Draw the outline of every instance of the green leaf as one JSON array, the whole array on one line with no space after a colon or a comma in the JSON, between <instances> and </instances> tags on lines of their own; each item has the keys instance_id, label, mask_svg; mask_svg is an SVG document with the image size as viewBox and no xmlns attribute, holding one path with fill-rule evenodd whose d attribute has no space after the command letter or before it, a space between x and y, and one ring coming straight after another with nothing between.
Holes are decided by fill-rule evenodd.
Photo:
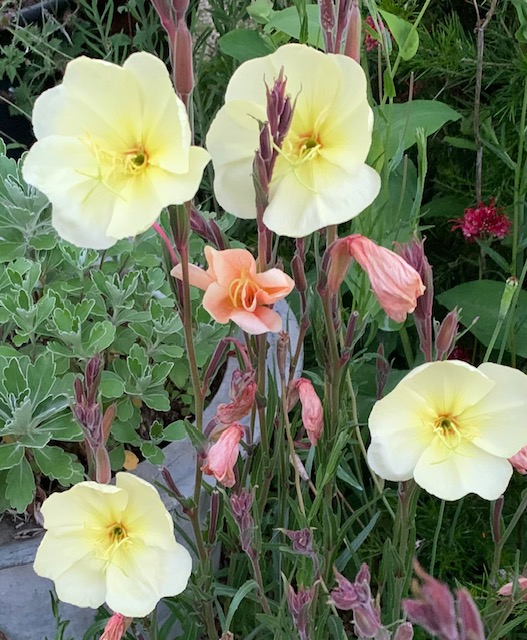
<instances>
[{"instance_id":1,"label":"green leaf","mask_svg":"<svg viewBox=\"0 0 527 640\"><path fill-rule=\"evenodd\" d=\"M148 391L144 393L141 397L141 399L148 407L157 411L170 411L170 402L168 394L164 389L160 389L156 391Z\"/></svg>"},{"instance_id":2,"label":"green leaf","mask_svg":"<svg viewBox=\"0 0 527 640\"><path fill-rule=\"evenodd\" d=\"M100 386L100 390L103 397L112 399L119 398L124 394L124 382L118 375L110 371L103 371Z\"/></svg>"},{"instance_id":3,"label":"green leaf","mask_svg":"<svg viewBox=\"0 0 527 640\"><path fill-rule=\"evenodd\" d=\"M391 32L399 48L400 57L404 60L409 60L415 56L419 47L419 36L417 31L412 24L401 18L379 8L379 11Z\"/></svg>"},{"instance_id":4,"label":"green leaf","mask_svg":"<svg viewBox=\"0 0 527 640\"><path fill-rule=\"evenodd\" d=\"M76 457L71 454L66 453L62 448L54 446L45 446L45 448L33 450L36 463L43 473L50 478L61 480L67 480L71 477L73 472L72 463Z\"/></svg>"},{"instance_id":5,"label":"green leaf","mask_svg":"<svg viewBox=\"0 0 527 640\"><path fill-rule=\"evenodd\" d=\"M116 328L109 320L95 323L90 332L87 350L93 355L100 352L109 347L115 338Z\"/></svg>"},{"instance_id":6,"label":"green leaf","mask_svg":"<svg viewBox=\"0 0 527 640\"><path fill-rule=\"evenodd\" d=\"M143 442L141 445L141 451L145 458L150 462L155 465L159 465L163 463L164 459L164 454L162 450L154 444L150 442Z\"/></svg>"},{"instance_id":7,"label":"green leaf","mask_svg":"<svg viewBox=\"0 0 527 640\"><path fill-rule=\"evenodd\" d=\"M274 47L256 31L244 29L235 29L220 37L219 42L219 47L222 53L228 55L241 62L268 55L274 51Z\"/></svg>"},{"instance_id":8,"label":"green leaf","mask_svg":"<svg viewBox=\"0 0 527 640\"><path fill-rule=\"evenodd\" d=\"M231 601L225 620L225 632L229 631L234 616L241 603L250 592L258 589L258 584L252 579L245 582L237 591Z\"/></svg>"},{"instance_id":9,"label":"green leaf","mask_svg":"<svg viewBox=\"0 0 527 640\"><path fill-rule=\"evenodd\" d=\"M261 24L267 23L273 13L273 4L272 0L252 0L250 5L247 7L247 11L250 16L257 22Z\"/></svg>"},{"instance_id":10,"label":"green leaf","mask_svg":"<svg viewBox=\"0 0 527 640\"><path fill-rule=\"evenodd\" d=\"M20 463L24 455L24 447L17 443L12 443L8 444L0 444L0 469L3 470L12 468Z\"/></svg>"},{"instance_id":11,"label":"green leaf","mask_svg":"<svg viewBox=\"0 0 527 640\"><path fill-rule=\"evenodd\" d=\"M296 7L290 7L279 11L275 11L271 16L269 21L265 26L264 33L271 33L275 31L280 31L299 41L301 28L299 15ZM320 23L320 11L317 4L309 4L305 7L307 16L307 26L308 30L307 43L320 49L324 49L324 42L323 35Z\"/></svg>"},{"instance_id":12,"label":"green leaf","mask_svg":"<svg viewBox=\"0 0 527 640\"><path fill-rule=\"evenodd\" d=\"M23 512L32 500L35 487L35 483L33 473L30 464L24 456L19 464L11 468L7 474L6 479L6 489L5 494L11 505L16 511Z\"/></svg>"},{"instance_id":13,"label":"green leaf","mask_svg":"<svg viewBox=\"0 0 527 640\"><path fill-rule=\"evenodd\" d=\"M370 152L370 157L378 156L378 148L379 140L387 159L393 158L397 153L400 147L403 152L417 142L416 130L422 128L426 137L435 133L448 122L460 120L461 115L446 104L433 100L415 100L411 102L387 104L374 109L375 113L374 138L377 138L376 151Z\"/></svg>"},{"instance_id":14,"label":"green leaf","mask_svg":"<svg viewBox=\"0 0 527 640\"><path fill-rule=\"evenodd\" d=\"M446 136L443 139L443 141L452 146L458 148L470 150L476 150L476 146L473 140L458 137Z\"/></svg>"},{"instance_id":15,"label":"green leaf","mask_svg":"<svg viewBox=\"0 0 527 640\"><path fill-rule=\"evenodd\" d=\"M118 442L139 445L142 441L136 430L129 422L124 422L116 421L112 424L111 433L112 435Z\"/></svg>"},{"instance_id":16,"label":"green leaf","mask_svg":"<svg viewBox=\"0 0 527 640\"><path fill-rule=\"evenodd\" d=\"M439 302L450 310L457 306L462 306L460 321L463 326L468 327L478 315L480 319L471 327L470 332L487 347L489 344L497 322L501 299L504 290L505 282L482 280L465 283L455 287L437 296ZM515 335L515 349L518 355L527 358L527 291L518 291L518 301L514 317L513 331ZM500 346L504 333L500 333L495 346ZM509 352L511 345L507 344L506 348Z\"/></svg>"},{"instance_id":17,"label":"green leaf","mask_svg":"<svg viewBox=\"0 0 527 640\"><path fill-rule=\"evenodd\" d=\"M183 439L186 435L185 423L182 419L169 424L164 428L163 435L163 439L167 441L175 441Z\"/></svg>"},{"instance_id":18,"label":"green leaf","mask_svg":"<svg viewBox=\"0 0 527 640\"><path fill-rule=\"evenodd\" d=\"M80 442L84 440L84 435L81 427L70 413L57 416L43 424L39 430L40 432L45 431L50 434L50 438L57 441L74 442Z\"/></svg>"}]
</instances>

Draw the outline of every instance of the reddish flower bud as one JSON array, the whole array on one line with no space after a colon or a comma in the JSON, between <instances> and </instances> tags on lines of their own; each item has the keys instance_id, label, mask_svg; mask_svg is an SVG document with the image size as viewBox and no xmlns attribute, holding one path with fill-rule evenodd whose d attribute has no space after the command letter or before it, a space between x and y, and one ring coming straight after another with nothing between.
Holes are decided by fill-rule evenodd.
<instances>
[{"instance_id":1,"label":"reddish flower bud","mask_svg":"<svg viewBox=\"0 0 527 640\"><path fill-rule=\"evenodd\" d=\"M177 92L186 104L194 86L194 78L192 54L192 37L183 17L178 21L175 33L174 42L174 50L173 54L174 60L174 69L175 87Z\"/></svg>"},{"instance_id":2,"label":"reddish flower bud","mask_svg":"<svg viewBox=\"0 0 527 640\"><path fill-rule=\"evenodd\" d=\"M309 637L307 628L309 619L308 614L309 609L315 594L315 587L306 588L300 586L296 592L289 584L287 595L287 599L289 611L292 617L301 640L307 640Z\"/></svg>"},{"instance_id":3,"label":"reddish flower bud","mask_svg":"<svg viewBox=\"0 0 527 640\"><path fill-rule=\"evenodd\" d=\"M309 439L312 445L316 446L318 440L322 434L323 428L323 409L322 404L310 381L304 378L300 378L292 381L289 385L288 396L288 410L292 410L299 398L302 406L302 421L307 433Z\"/></svg>"},{"instance_id":4,"label":"reddish flower bud","mask_svg":"<svg viewBox=\"0 0 527 640\"><path fill-rule=\"evenodd\" d=\"M518 576L518 586L519 592L526 592L523 596L522 600L527 601L527 578L522 576ZM497 595L508 597L512 595L513 591L514 583L510 582L500 588Z\"/></svg>"},{"instance_id":5,"label":"reddish flower bud","mask_svg":"<svg viewBox=\"0 0 527 640\"><path fill-rule=\"evenodd\" d=\"M362 22L357 0L353 0L350 14L348 30L345 45L344 54L353 59L358 63L360 63L361 40L361 34Z\"/></svg>"},{"instance_id":6,"label":"reddish flower bud","mask_svg":"<svg viewBox=\"0 0 527 640\"><path fill-rule=\"evenodd\" d=\"M413 627L411 623L405 622L399 626L394 635L393 640L413 640L414 634Z\"/></svg>"},{"instance_id":7,"label":"reddish flower bud","mask_svg":"<svg viewBox=\"0 0 527 640\"><path fill-rule=\"evenodd\" d=\"M524 447L517 453L508 460L512 465L516 471L523 475L527 474L527 446Z\"/></svg>"},{"instance_id":8,"label":"reddish flower bud","mask_svg":"<svg viewBox=\"0 0 527 640\"><path fill-rule=\"evenodd\" d=\"M457 598L457 606L459 622L459 640L485 640L485 636L482 622L480 614L471 596L467 590L463 588L456 592Z\"/></svg>"}]
</instances>

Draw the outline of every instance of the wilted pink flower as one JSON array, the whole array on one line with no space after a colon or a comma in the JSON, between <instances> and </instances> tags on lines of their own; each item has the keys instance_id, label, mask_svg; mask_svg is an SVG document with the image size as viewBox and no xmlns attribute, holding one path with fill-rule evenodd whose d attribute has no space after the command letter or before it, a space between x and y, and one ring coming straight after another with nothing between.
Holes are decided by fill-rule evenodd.
<instances>
[{"instance_id":1,"label":"wilted pink flower","mask_svg":"<svg viewBox=\"0 0 527 640\"><path fill-rule=\"evenodd\" d=\"M527 474L527 446L521 449L520 451L510 458L508 459L516 471L523 475Z\"/></svg>"},{"instance_id":2,"label":"wilted pink flower","mask_svg":"<svg viewBox=\"0 0 527 640\"><path fill-rule=\"evenodd\" d=\"M338 609L353 611L353 619L355 627L355 634L361 638L371 638L375 637L379 630L382 628L379 609L372 597L370 586L370 572L367 564L363 563L354 583L350 582L334 568L334 571L338 586L330 592L330 603L334 604Z\"/></svg>"},{"instance_id":3,"label":"wilted pink flower","mask_svg":"<svg viewBox=\"0 0 527 640\"><path fill-rule=\"evenodd\" d=\"M132 622L133 618L124 616L118 613L114 613L108 621L100 640L121 640Z\"/></svg>"},{"instance_id":4,"label":"wilted pink flower","mask_svg":"<svg viewBox=\"0 0 527 640\"><path fill-rule=\"evenodd\" d=\"M518 587L521 592L525 591L525 594L522 599L527 602L527 578L522 576L518 576ZM498 594L502 596L511 596L513 591L513 582L509 582L503 586L499 589Z\"/></svg>"},{"instance_id":5,"label":"wilted pink flower","mask_svg":"<svg viewBox=\"0 0 527 640\"><path fill-rule=\"evenodd\" d=\"M489 240L493 238L497 238L501 240L509 233L512 223L502 208L496 206L492 197L489 204L479 203L476 209L466 208L463 217L453 220L454 224L451 230L461 229L465 238L472 242L478 239Z\"/></svg>"},{"instance_id":6,"label":"wilted pink flower","mask_svg":"<svg viewBox=\"0 0 527 640\"><path fill-rule=\"evenodd\" d=\"M239 370L235 370L232 375L230 393L231 403L225 403L219 404L215 416L218 421L223 424L229 424L239 421L249 413L253 406L257 389L257 385L254 379L254 371L244 373Z\"/></svg>"},{"instance_id":7,"label":"wilted pink flower","mask_svg":"<svg viewBox=\"0 0 527 640\"><path fill-rule=\"evenodd\" d=\"M360 234L354 234L336 241L328 248L330 259L327 282L330 293L336 293L345 276L354 258L368 274L372 288L380 304L389 317L398 322L403 322L406 318L407 313L413 312L417 305L417 299L425 292L425 287L418 272L396 253L378 245Z\"/></svg>"},{"instance_id":8,"label":"wilted pink flower","mask_svg":"<svg viewBox=\"0 0 527 640\"><path fill-rule=\"evenodd\" d=\"M299 399L302 406L302 421L307 433L309 439L312 445L316 446L323 430L323 409L322 404L310 381L304 378L299 378L294 380L289 384L288 403L288 410L292 409Z\"/></svg>"},{"instance_id":9,"label":"wilted pink flower","mask_svg":"<svg viewBox=\"0 0 527 640\"><path fill-rule=\"evenodd\" d=\"M472 598L466 589L457 590L457 613L453 595L445 584L436 580L422 569L418 562L414 560L414 570L421 581L420 586L413 588L416 598L403 600L403 609L409 619L437 637L441 640L485 640L480 614Z\"/></svg>"},{"instance_id":10,"label":"wilted pink flower","mask_svg":"<svg viewBox=\"0 0 527 640\"><path fill-rule=\"evenodd\" d=\"M208 451L201 470L206 474L214 476L218 482L222 483L226 487L232 487L235 483L234 467L236 463L239 453L239 444L244 434L244 430L243 426L237 423L233 423L222 432L218 440Z\"/></svg>"},{"instance_id":11,"label":"wilted pink flower","mask_svg":"<svg viewBox=\"0 0 527 640\"><path fill-rule=\"evenodd\" d=\"M365 48L367 52L369 52L382 45L382 33L388 30L386 27L380 18L381 17L377 17L376 23L371 16L368 16L365 21L372 30L379 34L380 38L379 40L371 36L365 29ZM388 32L390 36L392 35Z\"/></svg>"},{"instance_id":12,"label":"wilted pink flower","mask_svg":"<svg viewBox=\"0 0 527 640\"><path fill-rule=\"evenodd\" d=\"M459 321L459 311L457 307L450 311L439 326L437 332L435 341L436 351L436 359L441 360L453 350L457 336Z\"/></svg>"}]
</instances>

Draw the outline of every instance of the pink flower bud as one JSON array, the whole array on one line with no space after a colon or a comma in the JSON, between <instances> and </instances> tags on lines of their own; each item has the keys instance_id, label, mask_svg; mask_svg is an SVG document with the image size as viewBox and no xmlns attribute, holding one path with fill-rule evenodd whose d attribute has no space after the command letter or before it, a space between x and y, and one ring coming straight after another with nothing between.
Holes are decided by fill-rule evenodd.
<instances>
[{"instance_id":1,"label":"pink flower bud","mask_svg":"<svg viewBox=\"0 0 527 640\"><path fill-rule=\"evenodd\" d=\"M431 577L420 567L419 562L414 561L414 570L421 580L421 584L415 588L416 599L409 599L403 600L403 610L411 621L420 626L430 633L436 635L442 640L458 640L458 632L456 622L456 614L453 597L447 586Z\"/></svg>"},{"instance_id":2,"label":"pink flower bud","mask_svg":"<svg viewBox=\"0 0 527 640\"><path fill-rule=\"evenodd\" d=\"M244 373L240 370L235 370L232 375L230 393L231 403L227 404L223 403L218 405L215 418L222 424L230 424L239 421L251 412L255 399L257 389L257 385L254 379L254 371Z\"/></svg>"},{"instance_id":3,"label":"pink flower bud","mask_svg":"<svg viewBox=\"0 0 527 640\"><path fill-rule=\"evenodd\" d=\"M251 509L253 501L253 494L244 488L237 494L231 495L230 500L231 511L238 527L240 536L241 547L245 553L251 553L251 549L253 540L254 528L254 521L251 514Z\"/></svg>"},{"instance_id":4,"label":"pink flower bud","mask_svg":"<svg viewBox=\"0 0 527 640\"><path fill-rule=\"evenodd\" d=\"M411 623L405 622L399 626L394 636L393 640L413 640L414 634L413 627Z\"/></svg>"},{"instance_id":5,"label":"pink flower bud","mask_svg":"<svg viewBox=\"0 0 527 640\"><path fill-rule=\"evenodd\" d=\"M480 614L471 596L467 590L463 588L456 592L457 598L457 606L460 632L459 635L459 640L485 640L485 634Z\"/></svg>"},{"instance_id":6,"label":"pink flower bud","mask_svg":"<svg viewBox=\"0 0 527 640\"><path fill-rule=\"evenodd\" d=\"M361 30L362 24L360 12L358 5L357 0L353 0L350 14L348 30L345 45L344 54L353 59L360 64L361 38Z\"/></svg>"},{"instance_id":7,"label":"pink flower bud","mask_svg":"<svg viewBox=\"0 0 527 640\"><path fill-rule=\"evenodd\" d=\"M524 447L517 453L508 460L512 465L516 471L523 475L527 474L527 446Z\"/></svg>"},{"instance_id":8,"label":"pink flower bud","mask_svg":"<svg viewBox=\"0 0 527 640\"><path fill-rule=\"evenodd\" d=\"M227 427L221 434L218 440L208 451L201 470L206 474L214 476L217 481L228 487L234 486L235 480L234 468L239 454L239 444L244 434L244 429L242 425L235 423Z\"/></svg>"},{"instance_id":9,"label":"pink flower bud","mask_svg":"<svg viewBox=\"0 0 527 640\"><path fill-rule=\"evenodd\" d=\"M124 616L118 613L114 613L108 621L100 640L121 640L132 622L133 618Z\"/></svg>"},{"instance_id":10,"label":"pink flower bud","mask_svg":"<svg viewBox=\"0 0 527 640\"><path fill-rule=\"evenodd\" d=\"M500 588L497 595L506 596L511 596L513 591L513 582L509 582ZM518 587L521 592L525 591L525 594L522 599L527 602L527 578L519 575L518 580Z\"/></svg>"},{"instance_id":11,"label":"pink flower bud","mask_svg":"<svg viewBox=\"0 0 527 640\"><path fill-rule=\"evenodd\" d=\"M314 597L315 591L315 587L306 588L300 586L296 592L289 584L287 595L287 599L289 611L293 619L300 638L306 640L309 638L307 628L309 619L308 615L309 609Z\"/></svg>"},{"instance_id":12,"label":"pink flower bud","mask_svg":"<svg viewBox=\"0 0 527 640\"><path fill-rule=\"evenodd\" d=\"M108 452L105 446L102 445L97 448L95 452L95 457L96 481L101 484L109 484L111 480L111 466L109 457Z\"/></svg>"},{"instance_id":13,"label":"pink flower bud","mask_svg":"<svg viewBox=\"0 0 527 640\"><path fill-rule=\"evenodd\" d=\"M322 404L310 381L304 378L300 378L292 381L289 385L288 400L288 410L292 409L299 398L302 406L302 420L311 444L315 447L322 434L323 428L323 409Z\"/></svg>"}]
</instances>

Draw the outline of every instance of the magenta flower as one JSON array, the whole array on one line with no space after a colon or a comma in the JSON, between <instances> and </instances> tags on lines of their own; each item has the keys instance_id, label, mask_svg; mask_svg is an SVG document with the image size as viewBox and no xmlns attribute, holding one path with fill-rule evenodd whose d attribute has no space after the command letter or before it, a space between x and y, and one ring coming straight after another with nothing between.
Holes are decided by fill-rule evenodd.
<instances>
[{"instance_id":1,"label":"magenta flower","mask_svg":"<svg viewBox=\"0 0 527 640\"><path fill-rule=\"evenodd\" d=\"M464 236L469 242L473 242L477 239L489 240L495 238L502 240L505 236L509 234L512 223L502 208L495 206L494 198L491 198L489 204L479 203L478 207L474 209L470 208L465 209L463 217L451 221L455 223L452 227L452 230L461 229Z\"/></svg>"},{"instance_id":2,"label":"magenta flower","mask_svg":"<svg viewBox=\"0 0 527 640\"><path fill-rule=\"evenodd\" d=\"M371 51L382 45L382 33L387 30L387 28L379 17L378 17L376 21L369 15L364 22L375 32L379 34L379 39L371 36L369 32L365 29L365 48L367 52ZM391 38L391 33L388 32Z\"/></svg>"}]
</instances>

